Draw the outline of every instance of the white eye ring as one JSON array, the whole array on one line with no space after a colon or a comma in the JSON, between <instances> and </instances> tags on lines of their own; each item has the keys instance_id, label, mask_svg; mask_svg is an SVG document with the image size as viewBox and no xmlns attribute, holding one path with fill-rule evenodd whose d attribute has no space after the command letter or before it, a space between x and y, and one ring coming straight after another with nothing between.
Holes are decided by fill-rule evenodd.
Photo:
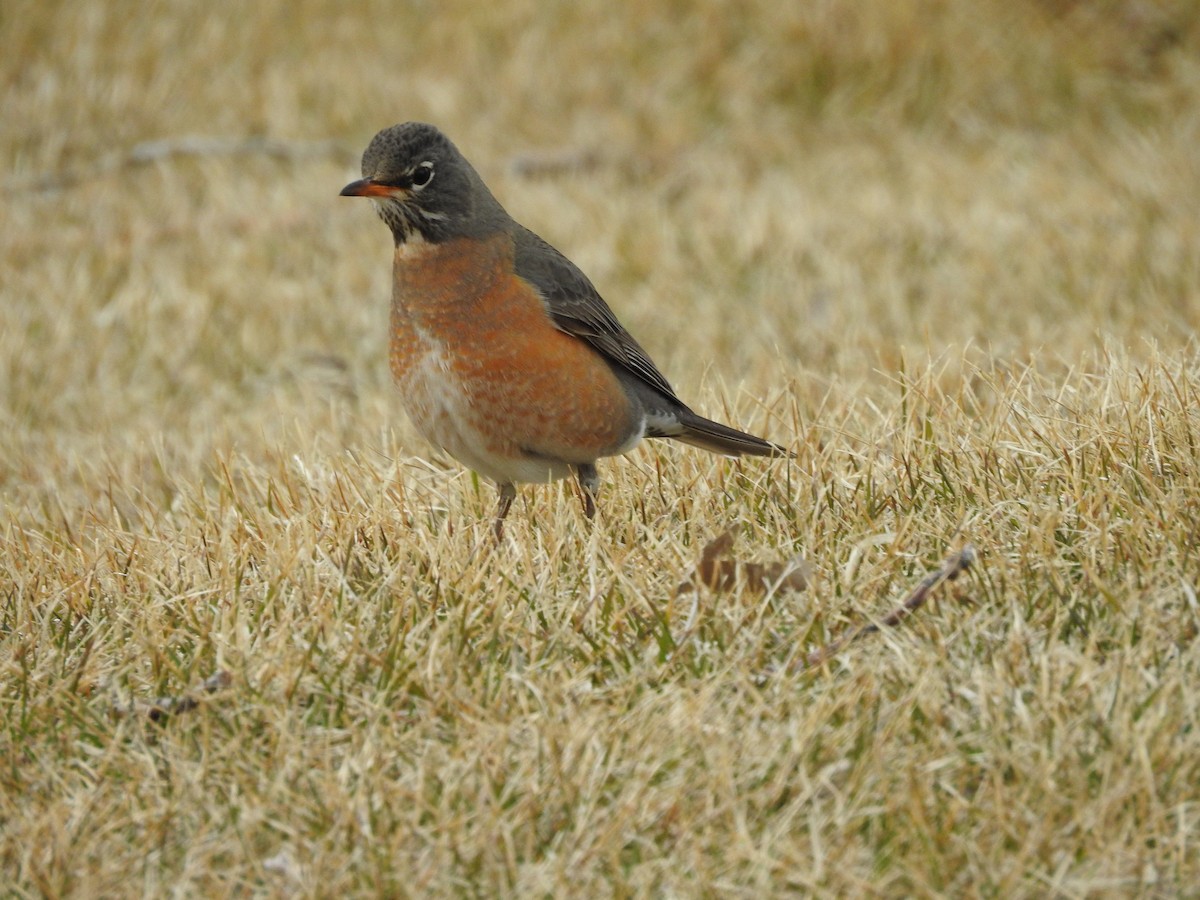
<instances>
[{"instance_id":1,"label":"white eye ring","mask_svg":"<svg viewBox=\"0 0 1200 900\"><path fill-rule=\"evenodd\" d=\"M432 162L424 161L415 168L411 176L412 185L415 190L420 190L432 181L434 173L434 167Z\"/></svg>"}]
</instances>

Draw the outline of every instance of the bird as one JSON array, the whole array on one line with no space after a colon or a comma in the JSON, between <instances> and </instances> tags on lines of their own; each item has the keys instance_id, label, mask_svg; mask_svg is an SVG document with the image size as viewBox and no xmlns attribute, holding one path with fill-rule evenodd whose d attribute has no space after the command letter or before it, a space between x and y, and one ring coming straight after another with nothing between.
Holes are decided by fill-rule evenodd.
<instances>
[{"instance_id":1,"label":"bird","mask_svg":"<svg viewBox=\"0 0 1200 900\"><path fill-rule=\"evenodd\" d=\"M698 415L683 402L640 344L625 329L589 279L562 253L511 217L453 142L435 125L407 121L376 133L362 155L362 178L345 185L340 196L369 198L394 238L389 364L410 418L422 436L472 470L496 483L499 497L492 529L498 543L519 483L545 483L572 476L578 481L585 517L594 518L600 483L596 460L630 452L643 438L669 438L727 456L793 457L783 446Z\"/></svg>"}]
</instances>

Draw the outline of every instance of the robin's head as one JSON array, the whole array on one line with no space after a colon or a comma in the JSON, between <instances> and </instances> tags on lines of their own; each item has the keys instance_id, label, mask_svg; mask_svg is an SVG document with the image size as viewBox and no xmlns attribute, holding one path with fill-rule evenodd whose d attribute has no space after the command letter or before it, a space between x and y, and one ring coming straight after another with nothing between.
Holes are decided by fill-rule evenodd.
<instances>
[{"instance_id":1,"label":"robin's head","mask_svg":"<svg viewBox=\"0 0 1200 900\"><path fill-rule=\"evenodd\" d=\"M428 242L439 242L457 237L482 236L503 228L507 216L475 171L449 139L433 125L410 122L393 126L378 133L366 148L362 160L362 179L347 185L341 192L341 196L364 196L372 199L380 216L391 229L398 245L416 234Z\"/></svg>"}]
</instances>

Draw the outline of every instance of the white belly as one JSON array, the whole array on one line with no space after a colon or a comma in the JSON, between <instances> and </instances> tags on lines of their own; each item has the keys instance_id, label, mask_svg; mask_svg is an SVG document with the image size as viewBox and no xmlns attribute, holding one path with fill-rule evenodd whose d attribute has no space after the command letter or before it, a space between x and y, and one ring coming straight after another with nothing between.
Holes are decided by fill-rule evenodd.
<instances>
[{"instance_id":1,"label":"white belly","mask_svg":"<svg viewBox=\"0 0 1200 900\"><path fill-rule=\"evenodd\" d=\"M429 350L410 367L399 383L404 402L416 427L429 442L441 448L469 468L498 483L544 483L567 477L571 471L567 462L496 452L492 447L506 442L489 439L480 429L483 418L475 407L471 392L452 370L441 348Z\"/></svg>"}]
</instances>

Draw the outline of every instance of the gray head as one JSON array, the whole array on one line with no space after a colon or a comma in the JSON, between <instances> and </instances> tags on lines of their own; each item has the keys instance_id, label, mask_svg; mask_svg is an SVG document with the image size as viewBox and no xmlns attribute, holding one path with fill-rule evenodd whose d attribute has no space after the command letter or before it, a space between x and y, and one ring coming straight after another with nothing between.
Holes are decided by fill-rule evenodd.
<instances>
[{"instance_id":1,"label":"gray head","mask_svg":"<svg viewBox=\"0 0 1200 900\"><path fill-rule=\"evenodd\" d=\"M475 171L450 140L436 127L422 123L411 122L393 126L378 133L366 148L362 160L362 179L346 186L341 192L341 196L364 196L372 199L380 216L390 228L398 245L417 233L428 242L439 242L466 236L478 237L506 229L510 225L507 215Z\"/></svg>"}]
</instances>

